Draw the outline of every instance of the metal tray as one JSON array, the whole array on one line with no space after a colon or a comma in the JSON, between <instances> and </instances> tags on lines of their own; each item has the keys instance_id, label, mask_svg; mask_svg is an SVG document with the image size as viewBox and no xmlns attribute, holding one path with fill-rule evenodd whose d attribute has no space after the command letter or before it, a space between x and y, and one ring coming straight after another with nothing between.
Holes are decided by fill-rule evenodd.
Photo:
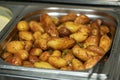
<instances>
[{"instance_id":1,"label":"metal tray","mask_svg":"<svg viewBox=\"0 0 120 80\"><path fill-rule=\"evenodd\" d=\"M12 37L11 33L12 34L14 34L15 30L15 26L18 22L20 20L24 18L22 17L26 18L25 16L26 14L28 18L29 16L33 15L40 14L42 10L50 14L51 15L57 16L66 14L67 13L73 11L79 14L79 13L83 13L87 15L92 18L100 18L105 19L106 23L109 19L111 23L112 24L116 26L116 29L113 43L111 49L107 54L111 54L110 55L108 59L105 64L105 68L109 70L110 69L115 66L106 65L107 64L113 62L114 58L113 59L113 55L117 54L115 49L118 47L118 42L119 38L118 36L120 35L119 28L120 23L119 25L120 20L118 15L114 9L110 8L104 8L86 7L79 6L79 7L74 6L70 6L54 5L40 4L40 6L27 6L17 18L11 26L10 30L6 33L0 42L0 49L3 50L6 44ZM44 69L32 68L17 66L10 65L6 63L2 60L0 60L1 63L0 66L1 71L0 69L1 74L6 74L6 72L8 76L13 75L19 76L23 76L27 78L35 79L39 79L40 77L44 78L57 79L73 79L77 80L85 78L88 78L92 70L93 71L97 65L96 66L89 70L81 71L70 71L54 70ZM101 79L102 80L106 79L107 77L107 72L102 71L99 75ZM94 72L91 78L95 80L98 74ZM35 10L35 13L33 13L34 12ZM32 14L30 13L32 12ZM28 13L29 15L28 17Z\"/></svg>"},{"instance_id":2,"label":"metal tray","mask_svg":"<svg viewBox=\"0 0 120 80\"><path fill-rule=\"evenodd\" d=\"M23 5L10 5L10 4L2 4L1 2L0 5L1 7L8 9L8 10L5 10L7 12L6 14L3 14L4 16L6 16L6 17L11 17L10 21L5 25L5 27L0 31L0 40L6 33L9 30L10 26L13 22L14 19L16 19L16 18L22 9L23 8L25 7ZM9 11L8 11L9 10Z\"/></svg>"}]
</instances>

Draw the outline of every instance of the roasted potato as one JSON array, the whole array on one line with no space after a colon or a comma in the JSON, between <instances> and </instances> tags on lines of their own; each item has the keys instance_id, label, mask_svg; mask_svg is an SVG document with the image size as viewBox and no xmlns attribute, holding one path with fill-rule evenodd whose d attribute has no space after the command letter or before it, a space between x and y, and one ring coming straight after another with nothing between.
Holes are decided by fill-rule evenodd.
<instances>
[{"instance_id":1,"label":"roasted potato","mask_svg":"<svg viewBox=\"0 0 120 80\"><path fill-rule=\"evenodd\" d=\"M106 53L110 48L112 41L107 35L103 35L100 39L100 41L99 46L105 50Z\"/></svg>"},{"instance_id":2,"label":"roasted potato","mask_svg":"<svg viewBox=\"0 0 120 80\"><path fill-rule=\"evenodd\" d=\"M48 60L49 63L57 68L59 68L63 67L67 65L67 61L64 59L60 57L54 56L50 56Z\"/></svg>"},{"instance_id":3,"label":"roasted potato","mask_svg":"<svg viewBox=\"0 0 120 80\"><path fill-rule=\"evenodd\" d=\"M72 38L77 42L82 42L86 40L88 36L89 35L85 32L77 32L72 34L71 33L70 38Z\"/></svg>"},{"instance_id":4,"label":"roasted potato","mask_svg":"<svg viewBox=\"0 0 120 80\"><path fill-rule=\"evenodd\" d=\"M42 38L41 39L35 40L34 44L36 48L37 47L40 48L44 50L47 50L48 46L47 45L47 40Z\"/></svg>"},{"instance_id":5,"label":"roasted potato","mask_svg":"<svg viewBox=\"0 0 120 80\"><path fill-rule=\"evenodd\" d=\"M47 51L43 52L39 57L39 59L42 61L47 61L50 56L50 53Z\"/></svg>"},{"instance_id":6,"label":"roasted potato","mask_svg":"<svg viewBox=\"0 0 120 80\"><path fill-rule=\"evenodd\" d=\"M28 67L34 67L33 63L32 63L29 61L23 61L23 66Z\"/></svg>"},{"instance_id":7,"label":"roasted potato","mask_svg":"<svg viewBox=\"0 0 120 80\"><path fill-rule=\"evenodd\" d=\"M22 61L20 57L18 56L10 56L6 58L5 61L6 62L7 62L13 65L20 66L22 65Z\"/></svg>"},{"instance_id":8,"label":"roasted potato","mask_svg":"<svg viewBox=\"0 0 120 80\"><path fill-rule=\"evenodd\" d=\"M32 41L22 41L24 45L24 49L28 51L32 48L33 44Z\"/></svg>"},{"instance_id":9,"label":"roasted potato","mask_svg":"<svg viewBox=\"0 0 120 80\"><path fill-rule=\"evenodd\" d=\"M21 66L37 68L60 69L58 70L83 70L92 68L107 52L109 50L112 43L114 33L115 29L114 25L110 25L101 19L90 19L87 15L83 14L69 13L65 15L62 14L62 15L58 17L54 16L51 16L44 12L45 13L41 13L39 17L37 19L37 16L24 20L25 19L20 20L16 26L17 28L15 36L13 35L10 39L6 38L9 40L6 44L5 49L1 55L2 59L9 63L14 65ZM107 57L104 61L106 61Z\"/></svg>"},{"instance_id":10,"label":"roasted potato","mask_svg":"<svg viewBox=\"0 0 120 80\"><path fill-rule=\"evenodd\" d=\"M72 33L73 33L77 32L80 28L81 27L73 22L68 21L70 22L65 22L64 24L65 28L66 28Z\"/></svg>"},{"instance_id":11,"label":"roasted potato","mask_svg":"<svg viewBox=\"0 0 120 80\"><path fill-rule=\"evenodd\" d=\"M109 33L110 31L109 27L105 25L101 25L100 28L100 34L103 35Z\"/></svg>"},{"instance_id":12,"label":"roasted potato","mask_svg":"<svg viewBox=\"0 0 120 80\"><path fill-rule=\"evenodd\" d=\"M28 51L24 50L19 50L15 55L19 57L23 60L27 60L29 55Z\"/></svg>"},{"instance_id":13,"label":"roasted potato","mask_svg":"<svg viewBox=\"0 0 120 80\"><path fill-rule=\"evenodd\" d=\"M5 52L2 54L2 58L5 59L8 57L13 55L13 54L9 52Z\"/></svg>"},{"instance_id":14,"label":"roasted potato","mask_svg":"<svg viewBox=\"0 0 120 80\"><path fill-rule=\"evenodd\" d=\"M63 66L65 67L61 67L60 70L66 70L71 71L72 70L72 66Z\"/></svg>"},{"instance_id":15,"label":"roasted potato","mask_svg":"<svg viewBox=\"0 0 120 80\"><path fill-rule=\"evenodd\" d=\"M29 55L29 61L33 63L40 61L40 60L37 56L33 55Z\"/></svg>"},{"instance_id":16,"label":"roasted potato","mask_svg":"<svg viewBox=\"0 0 120 80\"><path fill-rule=\"evenodd\" d=\"M63 26L65 25L61 26L57 28L59 33L59 36L62 37L69 36L71 32L65 27Z\"/></svg>"},{"instance_id":17,"label":"roasted potato","mask_svg":"<svg viewBox=\"0 0 120 80\"><path fill-rule=\"evenodd\" d=\"M90 36L85 40L84 47L85 48L91 45L93 45L98 46L99 44L99 36L95 35L92 35Z\"/></svg>"},{"instance_id":18,"label":"roasted potato","mask_svg":"<svg viewBox=\"0 0 120 80\"><path fill-rule=\"evenodd\" d=\"M76 59L73 59L71 65L72 63L72 69L75 70L84 70L85 69L83 64L80 60Z\"/></svg>"},{"instance_id":19,"label":"roasted potato","mask_svg":"<svg viewBox=\"0 0 120 80\"><path fill-rule=\"evenodd\" d=\"M67 53L63 56L63 60L64 58L68 63L69 65L71 63L72 59L74 59L75 58L73 54L71 53Z\"/></svg>"},{"instance_id":20,"label":"roasted potato","mask_svg":"<svg viewBox=\"0 0 120 80\"><path fill-rule=\"evenodd\" d=\"M61 57L62 55L61 51L57 50L54 50L52 54L50 55L52 56Z\"/></svg>"},{"instance_id":21,"label":"roasted potato","mask_svg":"<svg viewBox=\"0 0 120 80\"><path fill-rule=\"evenodd\" d=\"M7 44L6 49L7 51L11 53L16 53L20 50L24 49L24 44L20 41L11 41Z\"/></svg>"},{"instance_id":22,"label":"roasted potato","mask_svg":"<svg viewBox=\"0 0 120 80\"><path fill-rule=\"evenodd\" d=\"M29 26L27 21L23 20L21 21L19 21L17 25L17 29L20 31L28 31L29 30Z\"/></svg>"},{"instance_id":23,"label":"roasted potato","mask_svg":"<svg viewBox=\"0 0 120 80\"><path fill-rule=\"evenodd\" d=\"M66 15L60 17L59 19L61 23L69 21L74 21L76 19L77 15L74 13L70 13Z\"/></svg>"},{"instance_id":24,"label":"roasted potato","mask_svg":"<svg viewBox=\"0 0 120 80\"><path fill-rule=\"evenodd\" d=\"M44 32L44 30L41 23L39 23L36 21L30 21L29 24L31 31L36 32L38 31L42 33Z\"/></svg>"},{"instance_id":25,"label":"roasted potato","mask_svg":"<svg viewBox=\"0 0 120 80\"><path fill-rule=\"evenodd\" d=\"M81 14L75 19L74 23L79 24L85 24L89 23L90 20L89 17L83 14Z\"/></svg>"},{"instance_id":26,"label":"roasted potato","mask_svg":"<svg viewBox=\"0 0 120 80\"><path fill-rule=\"evenodd\" d=\"M91 30L93 36L94 35L100 36L100 25L102 24L102 20L101 19L97 19L95 20L91 23L92 31Z\"/></svg>"},{"instance_id":27,"label":"roasted potato","mask_svg":"<svg viewBox=\"0 0 120 80\"><path fill-rule=\"evenodd\" d=\"M100 60L101 56L96 56L94 57L93 57L88 60L84 63L85 69L90 69L91 68Z\"/></svg>"},{"instance_id":28,"label":"roasted potato","mask_svg":"<svg viewBox=\"0 0 120 80\"><path fill-rule=\"evenodd\" d=\"M73 39L66 37L62 38L53 38L47 42L47 46L51 48L60 50L65 49L71 48L74 44L75 42Z\"/></svg>"},{"instance_id":29,"label":"roasted potato","mask_svg":"<svg viewBox=\"0 0 120 80\"><path fill-rule=\"evenodd\" d=\"M92 45L91 45L87 47L87 49L97 53L98 55L102 56L106 53L104 49L98 46Z\"/></svg>"},{"instance_id":30,"label":"roasted potato","mask_svg":"<svg viewBox=\"0 0 120 80\"><path fill-rule=\"evenodd\" d=\"M83 61L87 61L89 59L94 56L97 56L97 53L93 52L83 48L81 48L77 45L75 45L72 49L73 55Z\"/></svg>"},{"instance_id":31,"label":"roasted potato","mask_svg":"<svg viewBox=\"0 0 120 80\"><path fill-rule=\"evenodd\" d=\"M51 69L55 69L55 67L54 67L50 64L48 62L40 61L39 62L35 62L34 65L34 67L39 68L44 68Z\"/></svg>"},{"instance_id":32,"label":"roasted potato","mask_svg":"<svg viewBox=\"0 0 120 80\"><path fill-rule=\"evenodd\" d=\"M40 31L37 31L33 33L33 36L35 40L40 39L42 34Z\"/></svg>"},{"instance_id":33,"label":"roasted potato","mask_svg":"<svg viewBox=\"0 0 120 80\"><path fill-rule=\"evenodd\" d=\"M45 13L43 13L42 15L41 13L40 20L40 21L43 27L45 32L49 34L50 36L54 37L58 37L59 35L58 31L57 30L56 26L49 15Z\"/></svg>"},{"instance_id":34,"label":"roasted potato","mask_svg":"<svg viewBox=\"0 0 120 80\"><path fill-rule=\"evenodd\" d=\"M57 17L51 16L51 18L55 25L58 25L59 23L59 18Z\"/></svg>"},{"instance_id":35,"label":"roasted potato","mask_svg":"<svg viewBox=\"0 0 120 80\"><path fill-rule=\"evenodd\" d=\"M30 51L30 55L40 56L42 53L43 52L42 49L38 48L32 48Z\"/></svg>"},{"instance_id":36,"label":"roasted potato","mask_svg":"<svg viewBox=\"0 0 120 80\"><path fill-rule=\"evenodd\" d=\"M19 38L23 40L29 41L33 41L34 38L33 37L32 33L28 31L20 31L19 34Z\"/></svg>"}]
</instances>

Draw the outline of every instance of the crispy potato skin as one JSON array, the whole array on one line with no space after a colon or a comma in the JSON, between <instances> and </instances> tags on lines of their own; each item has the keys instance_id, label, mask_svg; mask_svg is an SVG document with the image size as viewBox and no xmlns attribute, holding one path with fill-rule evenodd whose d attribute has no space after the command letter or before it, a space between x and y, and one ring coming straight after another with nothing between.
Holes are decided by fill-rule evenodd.
<instances>
[{"instance_id":1,"label":"crispy potato skin","mask_svg":"<svg viewBox=\"0 0 120 80\"><path fill-rule=\"evenodd\" d=\"M93 45L98 46L99 44L99 36L93 35L89 36L85 41L84 46L85 48L91 45Z\"/></svg>"},{"instance_id":2,"label":"crispy potato skin","mask_svg":"<svg viewBox=\"0 0 120 80\"><path fill-rule=\"evenodd\" d=\"M98 55L102 56L106 53L104 49L98 46L90 45L92 46L88 46L87 49L92 51L98 53Z\"/></svg>"},{"instance_id":3,"label":"crispy potato skin","mask_svg":"<svg viewBox=\"0 0 120 80\"><path fill-rule=\"evenodd\" d=\"M44 68L51 69L55 69L55 67L54 67L50 64L47 62L41 61L39 62L35 62L34 65L36 68Z\"/></svg>"},{"instance_id":4,"label":"crispy potato skin","mask_svg":"<svg viewBox=\"0 0 120 80\"><path fill-rule=\"evenodd\" d=\"M62 27L58 27L58 29L57 29L59 33L59 34L61 37L68 36L69 36L71 32L65 27L63 25Z\"/></svg>"},{"instance_id":5,"label":"crispy potato skin","mask_svg":"<svg viewBox=\"0 0 120 80\"><path fill-rule=\"evenodd\" d=\"M80 28L81 27L73 22L68 21L70 22L65 22L64 25L66 29L67 29L72 33L77 32Z\"/></svg>"},{"instance_id":6,"label":"crispy potato skin","mask_svg":"<svg viewBox=\"0 0 120 80\"><path fill-rule=\"evenodd\" d=\"M23 60L27 60L29 55L28 51L24 50L19 50L15 55L19 57Z\"/></svg>"},{"instance_id":7,"label":"crispy potato skin","mask_svg":"<svg viewBox=\"0 0 120 80\"><path fill-rule=\"evenodd\" d=\"M40 39L36 39L34 42L34 46L42 49L45 50L48 48L47 43L50 37L47 33L42 34L39 38Z\"/></svg>"},{"instance_id":8,"label":"crispy potato skin","mask_svg":"<svg viewBox=\"0 0 120 80\"><path fill-rule=\"evenodd\" d=\"M90 20L89 17L83 14L80 15L76 18L74 22L77 24L85 24L89 23Z\"/></svg>"},{"instance_id":9,"label":"crispy potato skin","mask_svg":"<svg viewBox=\"0 0 120 80\"><path fill-rule=\"evenodd\" d=\"M34 55L29 55L29 60L32 64L33 63L40 61L38 57Z\"/></svg>"},{"instance_id":10,"label":"crispy potato skin","mask_svg":"<svg viewBox=\"0 0 120 80\"><path fill-rule=\"evenodd\" d=\"M97 56L93 57L88 60L84 63L85 69L89 69L93 67L99 60L101 57L100 56Z\"/></svg>"},{"instance_id":11,"label":"crispy potato skin","mask_svg":"<svg viewBox=\"0 0 120 80\"><path fill-rule=\"evenodd\" d=\"M22 61L20 57L16 56L10 56L6 58L5 61L6 62L7 62L13 65L20 66L22 65Z\"/></svg>"},{"instance_id":12,"label":"crispy potato skin","mask_svg":"<svg viewBox=\"0 0 120 80\"><path fill-rule=\"evenodd\" d=\"M72 21L76 19L77 15L74 13L70 13L61 17L59 18L61 19L59 19L61 23L69 21Z\"/></svg>"},{"instance_id":13,"label":"crispy potato skin","mask_svg":"<svg viewBox=\"0 0 120 80\"><path fill-rule=\"evenodd\" d=\"M100 39L100 43L99 46L103 48L105 51L106 52L109 50L111 45L112 41L107 35L103 35Z\"/></svg>"},{"instance_id":14,"label":"crispy potato skin","mask_svg":"<svg viewBox=\"0 0 120 80\"><path fill-rule=\"evenodd\" d=\"M58 31L57 30L56 26L53 22L50 16L44 13L40 16L40 20L43 27L46 33L47 32L50 36L54 37L58 37L59 35Z\"/></svg>"},{"instance_id":15,"label":"crispy potato skin","mask_svg":"<svg viewBox=\"0 0 120 80\"><path fill-rule=\"evenodd\" d=\"M100 34L102 35L106 34L110 32L110 28L109 30L108 26L105 25L101 25L100 28Z\"/></svg>"},{"instance_id":16,"label":"crispy potato skin","mask_svg":"<svg viewBox=\"0 0 120 80\"><path fill-rule=\"evenodd\" d=\"M47 61L50 56L50 53L47 51L43 52L39 57L39 59L42 61Z\"/></svg>"},{"instance_id":17,"label":"crispy potato skin","mask_svg":"<svg viewBox=\"0 0 120 80\"><path fill-rule=\"evenodd\" d=\"M41 50L43 49L37 48L32 48L30 51L30 55L40 56L43 51Z\"/></svg>"},{"instance_id":18,"label":"crispy potato skin","mask_svg":"<svg viewBox=\"0 0 120 80\"><path fill-rule=\"evenodd\" d=\"M73 59L72 62L72 69L75 70L84 70L84 66L82 62L81 61L77 59Z\"/></svg>"},{"instance_id":19,"label":"crispy potato skin","mask_svg":"<svg viewBox=\"0 0 120 80\"><path fill-rule=\"evenodd\" d=\"M67 65L67 61L64 59L60 57L54 56L50 56L48 60L49 63L57 68L63 67Z\"/></svg>"},{"instance_id":20,"label":"crispy potato skin","mask_svg":"<svg viewBox=\"0 0 120 80\"><path fill-rule=\"evenodd\" d=\"M37 32L38 31L42 33L44 32L44 30L41 24L36 21L30 21L29 24L30 29L34 32Z\"/></svg>"},{"instance_id":21,"label":"crispy potato skin","mask_svg":"<svg viewBox=\"0 0 120 80\"><path fill-rule=\"evenodd\" d=\"M77 45L75 45L72 49L73 55L83 61L87 61L89 59L94 56L97 56L97 53L87 50L83 48L81 48Z\"/></svg>"},{"instance_id":22,"label":"crispy potato skin","mask_svg":"<svg viewBox=\"0 0 120 80\"><path fill-rule=\"evenodd\" d=\"M36 40L40 39L40 38L42 34L40 31L37 31L33 33L33 38Z\"/></svg>"},{"instance_id":23,"label":"crispy potato skin","mask_svg":"<svg viewBox=\"0 0 120 80\"><path fill-rule=\"evenodd\" d=\"M17 53L19 50L24 49L24 46L22 42L20 41L12 41L8 43L6 47L6 50L11 53Z\"/></svg>"},{"instance_id":24,"label":"crispy potato skin","mask_svg":"<svg viewBox=\"0 0 120 80\"><path fill-rule=\"evenodd\" d=\"M73 46L75 42L73 39L66 37L62 38L54 38L48 41L47 46L48 44L48 47L55 49L56 49L60 50L69 48ZM61 45L61 43L62 43L62 44Z\"/></svg>"}]
</instances>

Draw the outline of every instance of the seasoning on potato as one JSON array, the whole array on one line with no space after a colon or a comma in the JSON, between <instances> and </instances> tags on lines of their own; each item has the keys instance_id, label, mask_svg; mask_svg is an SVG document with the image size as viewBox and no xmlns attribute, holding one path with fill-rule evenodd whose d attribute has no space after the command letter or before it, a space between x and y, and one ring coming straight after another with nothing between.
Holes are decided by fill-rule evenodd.
<instances>
[{"instance_id":1,"label":"seasoning on potato","mask_svg":"<svg viewBox=\"0 0 120 80\"><path fill-rule=\"evenodd\" d=\"M17 33L16 35L17 39L13 39L9 41L2 55L1 54L2 59L9 63L17 66L21 66L39 68L57 69L62 70L84 70L92 68L100 59L103 56L108 52L111 46L112 42L112 37L109 36L108 33L112 33L109 26L103 23L103 20L99 19L94 19L94 20L90 18L86 15L85 14L81 14L69 13L65 15L57 17L55 16L51 16L46 13L42 13L38 19L33 19L28 21L24 20L19 21L16 27L17 27Z\"/></svg>"}]
</instances>

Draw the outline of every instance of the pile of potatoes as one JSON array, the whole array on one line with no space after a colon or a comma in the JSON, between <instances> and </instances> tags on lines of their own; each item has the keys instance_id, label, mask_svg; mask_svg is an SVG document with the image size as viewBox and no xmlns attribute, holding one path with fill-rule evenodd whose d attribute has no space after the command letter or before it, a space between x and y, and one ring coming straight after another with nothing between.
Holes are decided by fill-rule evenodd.
<instances>
[{"instance_id":1,"label":"pile of potatoes","mask_svg":"<svg viewBox=\"0 0 120 80\"><path fill-rule=\"evenodd\" d=\"M18 39L12 40L8 43L3 54L2 53L2 58L5 62L18 66L32 67L39 68L55 69L64 70L83 70L91 68L98 62L105 53L107 53L110 48L112 41L112 39L110 35L111 31L108 25L103 24L103 23L102 19L90 19L87 15L83 14L69 13L65 15L57 17L50 16L46 13L41 13L40 16L39 20L34 20L34 19L29 21L23 20L19 21L17 25L16 26L18 33L17 32Z\"/></svg>"}]
</instances>

